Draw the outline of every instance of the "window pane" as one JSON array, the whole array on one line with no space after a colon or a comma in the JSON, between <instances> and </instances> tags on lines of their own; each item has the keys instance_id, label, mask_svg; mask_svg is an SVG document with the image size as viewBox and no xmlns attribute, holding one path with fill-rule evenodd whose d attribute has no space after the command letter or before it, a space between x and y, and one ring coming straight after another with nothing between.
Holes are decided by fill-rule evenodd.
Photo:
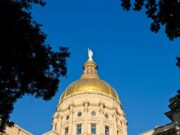
<instances>
[{"instance_id":1,"label":"window pane","mask_svg":"<svg viewBox=\"0 0 180 135\"><path fill-rule=\"evenodd\" d=\"M91 124L91 134L96 134L96 124Z\"/></svg>"},{"instance_id":2,"label":"window pane","mask_svg":"<svg viewBox=\"0 0 180 135\"><path fill-rule=\"evenodd\" d=\"M105 114L105 118L108 118L108 114Z\"/></svg>"},{"instance_id":3,"label":"window pane","mask_svg":"<svg viewBox=\"0 0 180 135\"><path fill-rule=\"evenodd\" d=\"M77 124L77 133L78 135L81 134L81 129L82 131L81 124Z\"/></svg>"},{"instance_id":4,"label":"window pane","mask_svg":"<svg viewBox=\"0 0 180 135\"><path fill-rule=\"evenodd\" d=\"M78 112L77 116L78 114L78 117L82 116L82 112Z\"/></svg>"},{"instance_id":5,"label":"window pane","mask_svg":"<svg viewBox=\"0 0 180 135\"><path fill-rule=\"evenodd\" d=\"M107 126L105 126L105 135L109 135L109 127Z\"/></svg>"},{"instance_id":6,"label":"window pane","mask_svg":"<svg viewBox=\"0 0 180 135\"><path fill-rule=\"evenodd\" d=\"M90 115L95 116L96 114L96 112L94 111L90 113L92 114Z\"/></svg>"},{"instance_id":7,"label":"window pane","mask_svg":"<svg viewBox=\"0 0 180 135\"><path fill-rule=\"evenodd\" d=\"M65 129L65 135L67 135L69 131L68 127L66 128Z\"/></svg>"},{"instance_id":8,"label":"window pane","mask_svg":"<svg viewBox=\"0 0 180 135\"><path fill-rule=\"evenodd\" d=\"M66 118L67 121L69 118L69 114Z\"/></svg>"}]
</instances>

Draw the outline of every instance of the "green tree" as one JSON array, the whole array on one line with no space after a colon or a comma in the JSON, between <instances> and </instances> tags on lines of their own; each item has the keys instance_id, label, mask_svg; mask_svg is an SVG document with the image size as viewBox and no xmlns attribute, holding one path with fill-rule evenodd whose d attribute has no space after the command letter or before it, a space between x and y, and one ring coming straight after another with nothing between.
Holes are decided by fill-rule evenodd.
<instances>
[{"instance_id":1,"label":"green tree","mask_svg":"<svg viewBox=\"0 0 180 135\"><path fill-rule=\"evenodd\" d=\"M176 39L176 38L180 37L180 0L121 0L121 6L122 6L124 10L130 10L133 4L133 10L135 11L139 11L143 9L144 9L146 14L148 18L152 19L153 22L151 24L151 31L155 32L156 34L160 29L160 28L164 26L165 32L169 39L172 40Z\"/></svg>"},{"instance_id":2,"label":"green tree","mask_svg":"<svg viewBox=\"0 0 180 135\"><path fill-rule=\"evenodd\" d=\"M45 43L46 38L46 34L41 31L41 25L34 21L32 17L31 10L33 4L38 4L44 7L45 3L43 0L0 0L0 132L3 132L6 125L10 126L14 124L8 119L14 108L14 103L20 98L25 95L32 95L37 98L41 98L44 100L50 100L54 96L58 89L58 84L60 83L59 78L66 75L66 58L70 56L68 48L62 47L57 52L53 51L49 44Z\"/></svg>"}]
</instances>

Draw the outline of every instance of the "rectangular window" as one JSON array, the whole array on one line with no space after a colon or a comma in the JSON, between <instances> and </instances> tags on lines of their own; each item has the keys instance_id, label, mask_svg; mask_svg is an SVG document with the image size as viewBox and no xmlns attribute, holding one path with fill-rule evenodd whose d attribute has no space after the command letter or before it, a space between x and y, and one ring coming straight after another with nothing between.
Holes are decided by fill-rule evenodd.
<instances>
[{"instance_id":1,"label":"rectangular window","mask_svg":"<svg viewBox=\"0 0 180 135\"><path fill-rule=\"evenodd\" d=\"M91 134L96 134L96 124L91 124Z\"/></svg>"},{"instance_id":2,"label":"rectangular window","mask_svg":"<svg viewBox=\"0 0 180 135\"><path fill-rule=\"evenodd\" d=\"M80 135L82 131L82 125L81 124L77 124L77 131L76 129L77 135Z\"/></svg>"},{"instance_id":3,"label":"rectangular window","mask_svg":"<svg viewBox=\"0 0 180 135\"><path fill-rule=\"evenodd\" d=\"M67 135L69 132L69 128L67 126L65 129L65 135Z\"/></svg>"},{"instance_id":4,"label":"rectangular window","mask_svg":"<svg viewBox=\"0 0 180 135\"><path fill-rule=\"evenodd\" d=\"M109 135L109 127L107 126L105 126L105 135Z\"/></svg>"}]
</instances>

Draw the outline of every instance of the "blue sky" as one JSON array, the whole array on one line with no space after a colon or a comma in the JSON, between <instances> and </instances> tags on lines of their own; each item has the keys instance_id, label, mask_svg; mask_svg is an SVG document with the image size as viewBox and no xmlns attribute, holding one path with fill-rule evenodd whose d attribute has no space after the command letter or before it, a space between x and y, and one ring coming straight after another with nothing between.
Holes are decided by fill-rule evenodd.
<instances>
[{"instance_id":1,"label":"blue sky","mask_svg":"<svg viewBox=\"0 0 180 135\"><path fill-rule=\"evenodd\" d=\"M168 111L168 99L176 94L176 90L180 88L180 70L175 65L177 56L180 56L180 38L172 42L167 38L163 31L163 29L157 34L151 32L149 26L151 22L142 12L126 12L121 9L119 0L55 0L51 1L49 0L44 8L40 8L39 6L34 6L33 11L33 15L36 21L43 25L42 30L48 35L47 42L52 45L54 50L56 50L61 46L69 47L72 56L67 60L68 72L66 77L60 78L61 82L58 93L56 95L51 101L46 102L31 96L26 96L18 101L15 105L15 109L11 116L11 120L15 121L19 125L35 135L39 135L52 129L52 116L55 112L59 98L64 89L72 82L78 79L82 73L82 66L87 59L87 49L88 47L92 49L94 53L94 59L99 67L98 73L102 80L104 80L116 89L123 106L128 122L128 135L137 135L158 125L162 125L169 122L164 113Z\"/></svg>"}]
</instances>

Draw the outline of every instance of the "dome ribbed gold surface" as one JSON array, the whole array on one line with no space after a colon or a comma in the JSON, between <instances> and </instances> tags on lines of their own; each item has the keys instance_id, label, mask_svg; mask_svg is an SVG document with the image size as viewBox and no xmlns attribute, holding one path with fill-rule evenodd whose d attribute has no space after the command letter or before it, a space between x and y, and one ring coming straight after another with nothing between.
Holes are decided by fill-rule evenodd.
<instances>
[{"instance_id":1,"label":"dome ribbed gold surface","mask_svg":"<svg viewBox=\"0 0 180 135\"><path fill-rule=\"evenodd\" d=\"M110 85L103 81L99 79L93 78L84 78L86 79L81 79L76 81L69 85L62 95L61 97L61 101L65 99L65 98L70 96L71 95L78 93L96 92L112 97L115 101L119 102L119 99L117 93L115 91Z\"/></svg>"},{"instance_id":2,"label":"dome ribbed gold surface","mask_svg":"<svg viewBox=\"0 0 180 135\"><path fill-rule=\"evenodd\" d=\"M66 89L62 95L60 101L62 101L68 97L74 94L81 93L85 93L94 92L98 93L103 94L112 98L116 101L120 103L118 96L114 89L107 83L106 82L101 80L97 74L97 64L93 61L92 56L91 56L87 62L83 65L83 69L84 69L83 73L80 79L70 84Z\"/></svg>"}]
</instances>

